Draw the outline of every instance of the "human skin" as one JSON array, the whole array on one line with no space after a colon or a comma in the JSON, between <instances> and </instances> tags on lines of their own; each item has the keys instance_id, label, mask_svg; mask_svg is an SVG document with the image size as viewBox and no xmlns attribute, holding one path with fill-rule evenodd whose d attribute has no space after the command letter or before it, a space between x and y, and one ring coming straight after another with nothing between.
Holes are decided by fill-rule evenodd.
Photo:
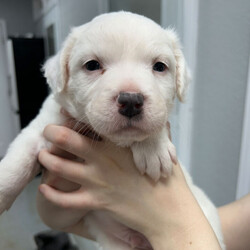
<instances>
[{"instance_id":1,"label":"human skin","mask_svg":"<svg viewBox=\"0 0 250 250\"><path fill-rule=\"evenodd\" d=\"M186 183L185 179L179 164L174 165L172 176L155 183L146 176L141 176L135 167L130 149L124 148L119 148L113 144L106 141L100 141L96 142L65 127L53 125L45 127L44 134L45 138L61 150L66 151L84 160L80 162L73 159L65 159L53 154L47 150L40 151L39 161L49 172L47 179L50 174L74 183L73 192L63 192L50 186L48 182L39 186L38 202L42 200L40 211L44 216L53 217L53 213L58 216L60 211L67 210L78 215L62 230L80 235L86 236L86 232L80 226L87 211L100 209L108 211L121 223L145 235L155 249L220 249L217 239L211 227ZM51 209L51 203L55 209Z\"/></svg>"},{"instance_id":2,"label":"human skin","mask_svg":"<svg viewBox=\"0 0 250 250\"><path fill-rule=\"evenodd\" d=\"M222 228L224 236L224 240L228 250L250 249L250 236L249 238L250 232L250 193L242 198L236 201L226 205L219 208L219 215L221 220Z\"/></svg>"}]
</instances>

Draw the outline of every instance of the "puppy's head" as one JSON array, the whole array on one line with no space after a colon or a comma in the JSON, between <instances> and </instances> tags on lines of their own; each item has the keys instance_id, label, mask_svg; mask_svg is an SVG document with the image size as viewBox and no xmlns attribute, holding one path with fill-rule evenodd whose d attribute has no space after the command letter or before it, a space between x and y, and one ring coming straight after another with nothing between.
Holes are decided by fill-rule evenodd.
<instances>
[{"instance_id":1,"label":"puppy's head","mask_svg":"<svg viewBox=\"0 0 250 250\"><path fill-rule=\"evenodd\" d=\"M176 94L182 102L188 81L188 72L177 36L172 30L165 30L151 20L138 15L126 12L117 13L105 14L94 19L89 23L73 29L64 43L60 52L45 64L45 75L55 97L62 106L75 118L92 126L96 132L122 145L128 145L135 141L141 141L162 129L165 125Z\"/></svg>"}]
</instances>

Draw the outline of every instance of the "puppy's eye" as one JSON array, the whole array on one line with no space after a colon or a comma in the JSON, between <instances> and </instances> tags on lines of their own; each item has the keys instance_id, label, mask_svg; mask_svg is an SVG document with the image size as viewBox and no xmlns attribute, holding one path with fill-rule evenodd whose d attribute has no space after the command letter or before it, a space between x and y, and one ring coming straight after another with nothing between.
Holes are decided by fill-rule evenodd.
<instances>
[{"instance_id":1,"label":"puppy's eye","mask_svg":"<svg viewBox=\"0 0 250 250\"><path fill-rule=\"evenodd\" d=\"M93 71L101 69L101 66L99 62L95 60L90 60L92 61L88 61L85 65L85 68L89 71Z\"/></svg>"},{"instance_id":2,"label":"puppy's eye","mask_svg":"<svg viewBox=\"0 0 250 250\"><path fill-rule=\"evenodd\" d=\"M160 62L156 62L153 67L153 70L159 72L163 72L167 70L168 69L167 65L163 64L165 63Z\"/></svg>"}]
</instances>

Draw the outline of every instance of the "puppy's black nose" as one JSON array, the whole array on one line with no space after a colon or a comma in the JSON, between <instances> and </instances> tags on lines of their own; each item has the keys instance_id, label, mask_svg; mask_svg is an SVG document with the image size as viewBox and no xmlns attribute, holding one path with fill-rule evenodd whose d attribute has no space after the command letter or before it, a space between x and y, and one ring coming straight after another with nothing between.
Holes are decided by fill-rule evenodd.
<instances>
[{"instance_id":1,"label":"puppy's black nose","mask_svg":"<svg viewBox=\"0 0 250 250\"><path fill-rule=\"evenodd\" d=\"M144 98L142 94L138 93L133 93L121 92L119 95L117 100L119 105L119 109L118 111L120 114L129 118L131 118L141 113L144 100Z\"/></svg>"}]
</instances>

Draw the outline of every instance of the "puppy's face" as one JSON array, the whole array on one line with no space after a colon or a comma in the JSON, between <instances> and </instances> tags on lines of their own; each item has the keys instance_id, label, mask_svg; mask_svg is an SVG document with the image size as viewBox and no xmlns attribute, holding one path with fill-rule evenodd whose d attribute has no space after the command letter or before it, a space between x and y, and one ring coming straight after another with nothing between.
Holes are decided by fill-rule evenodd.
<instances>
[{"instance_id":1,"label":"puppy's face","mask_svg":"<svg viewBox=\"0 0 250 250\"><path fill-rule=\"evenodd\" d=\"M91 125L97 133L107 137L111 140L122 145L128 145L135 141L141 141L162 129L165 125L176 94L182 99L184 94L185 86L188 77L183 56L180 50L176 36L173 31L165 30L149 19L134 14L121 12L103 15L84 25L74 29L67 39L61 51L45 65L45 74L56 98L76 119Z\"/></svg>"}]
</instances>

